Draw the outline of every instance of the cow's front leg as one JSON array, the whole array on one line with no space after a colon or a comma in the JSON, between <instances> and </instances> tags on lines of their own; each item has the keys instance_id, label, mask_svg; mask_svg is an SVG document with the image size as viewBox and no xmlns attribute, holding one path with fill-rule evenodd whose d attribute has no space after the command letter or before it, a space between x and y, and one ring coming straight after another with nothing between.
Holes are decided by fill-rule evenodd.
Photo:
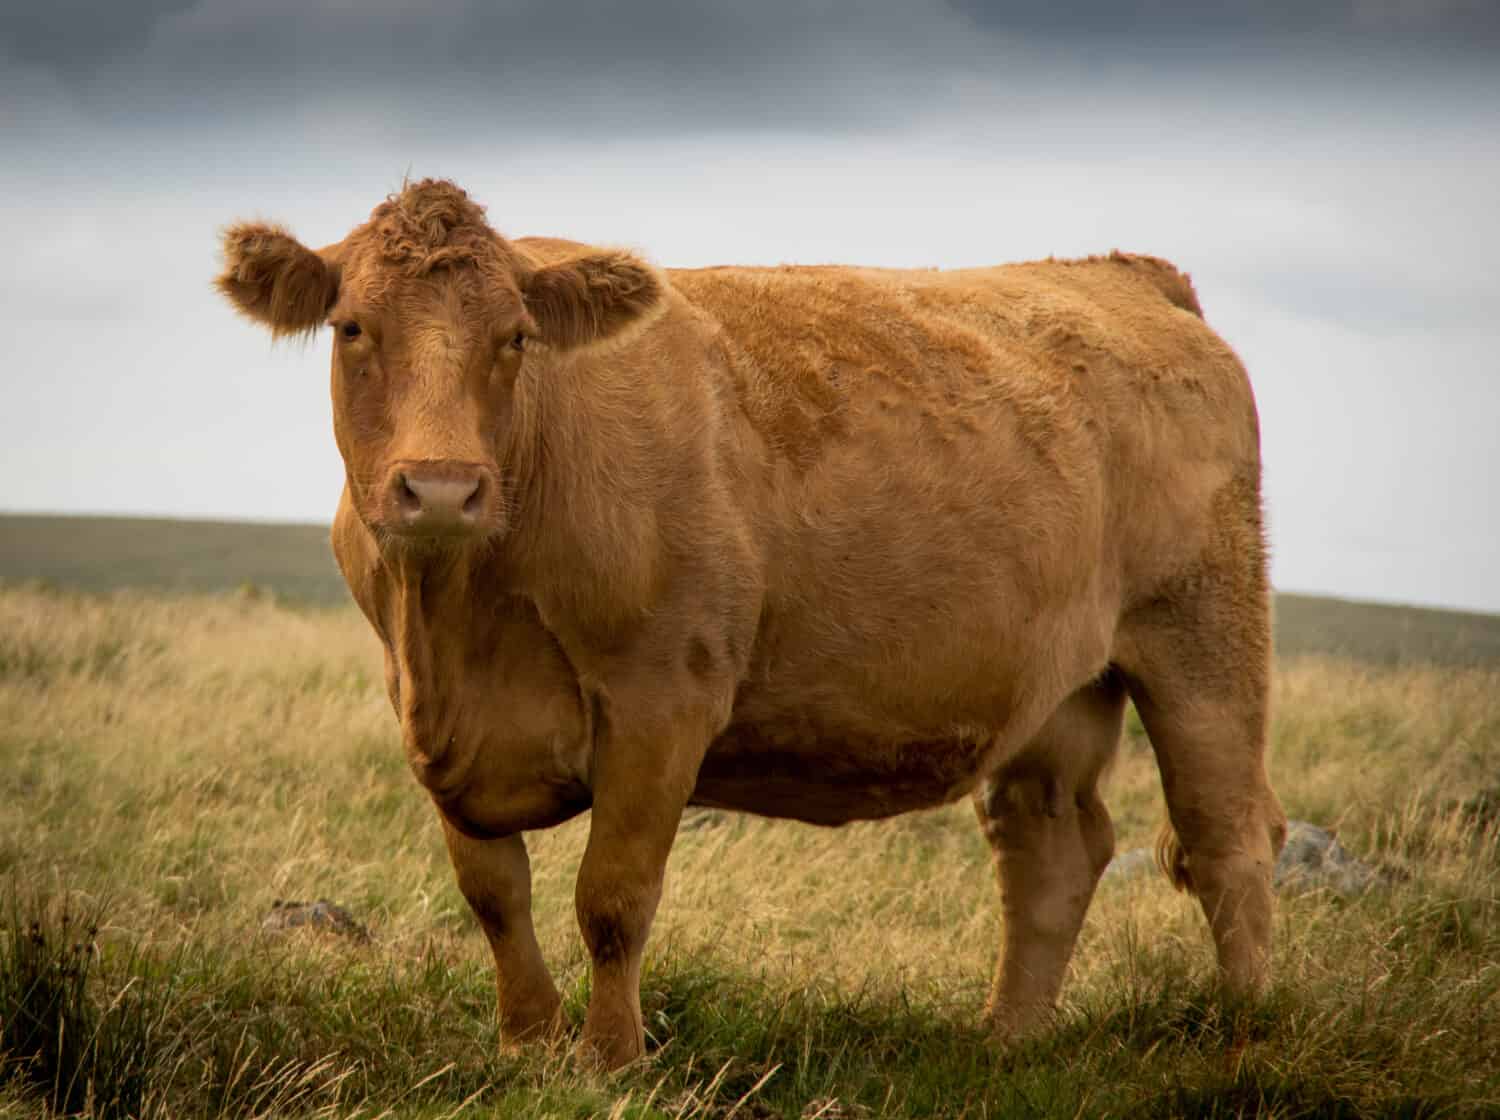
<instances>
[{"instance_id":1,"label":"cow's front leg","mask_svg":"<svg viewBox=\"0 0 1500 1120\"><path fill-rule=\"evenodd\" d=\"M648 934L660 898L667 859L709 739L704 721L687 719L668 727L632 724L611 713L611 725L597 742L593 775L593 803L590 834L576 882L576 908L581 932L592 961L592 989L583 1032L584 1046L603 1067L613 1070L643 1055L645 1043L639 992L642 959Z\"/></svg>"},{"instance_id":2,"label":"cow's front leg","mask_svg":"<svg viewBox=\"0 0 1500 1120\"><path fill-rule=\"evenodd\" d=\"M562 1024L560 997L542 958L531 917L531 881L529 861L522 836L513 835L490 839L478 839L462 834L443 816L444 833L460 890L477 916L491 947L495 961L499 1024L502 1044L512 1044L559 1034Z\"/></svg>"}]
</instances>

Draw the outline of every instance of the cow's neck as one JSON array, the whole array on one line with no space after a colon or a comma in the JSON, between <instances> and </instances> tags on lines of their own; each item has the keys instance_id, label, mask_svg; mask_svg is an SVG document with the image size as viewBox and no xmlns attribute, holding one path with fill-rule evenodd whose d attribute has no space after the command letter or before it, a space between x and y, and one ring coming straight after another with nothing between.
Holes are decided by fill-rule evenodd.
<instances>
[{"instance_id":1,"label":"cow's neck","mask_svg":"<svg viewBox=\"0 0 1500 1120\"><path fill-rule=\"evenodd\" d=\"M389 646L397 678L394 698L408 760L428 787L442 784L441 772L455 764L451 755L457 725L461 717L462 673L474 637L471 624L475 612L462 609L471 580L470 562L463 556L455 558L398 558L388 566L389 586L388 614ZM434 634L442 634L442 642L433 641Z\"/></svg>"}]
</instances>

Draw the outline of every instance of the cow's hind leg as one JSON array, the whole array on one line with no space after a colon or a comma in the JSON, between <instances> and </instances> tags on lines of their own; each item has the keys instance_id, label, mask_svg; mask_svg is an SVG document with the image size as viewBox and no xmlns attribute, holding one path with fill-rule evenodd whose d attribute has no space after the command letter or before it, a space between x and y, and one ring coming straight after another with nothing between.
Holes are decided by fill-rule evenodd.
<instances>
[{"instance_id":1,"label":"cow's hind leg","mask_svg":"<svg viewBox=\"0 0 1500 1120\"><path fill-rule=\"evenodd\" d=\"M1018 1035L1049 1019L1097 880L1113 854L1114 836L1110 816L1097 791L1098 781L1118 745L1126 696L1122 680L1111 671L1067 698L1025 749L976 794L974 801L981 825L994 851L1002 894L1004 922L1003 946L985 1015L998 1034Z\"/></svg>"},{"instance_id":2,"label":"cow's hind leg","mask_svg":"<svg viewBox=\"0 0 1500 1120\"><path fill-rule=\"evenodd\" d=\"M1197 566L1124 618L1114 653L1156 754L1174 837L1164 846L1164 865L1177 884L1198 896L1214 939L1222 981L1229 992L1247 996L1262 988L1268 975L1273 904L1271 873L1285 836L1285 816L1268 780L1264 762L1270 668L1268 593L1255 496L1229 488L1219 499L1220 528Z\"/></svg>"}]
</instances>

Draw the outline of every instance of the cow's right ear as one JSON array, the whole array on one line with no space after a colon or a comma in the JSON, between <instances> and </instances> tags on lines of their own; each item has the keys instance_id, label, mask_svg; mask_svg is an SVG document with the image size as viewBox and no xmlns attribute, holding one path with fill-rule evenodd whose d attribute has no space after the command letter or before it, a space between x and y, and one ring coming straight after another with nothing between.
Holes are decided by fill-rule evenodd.
<instances>
[{"instance_id":1,"label":"cow's right ear","mask_svg":"<svg viewBox=\"0 0 1500 1120\"><path fill-rule=\"evenodd\" d=\"M338 293L339 265L305 246L280 227L259 223L243 223L230 226L223 235L222 244L225 268L215 281L216 288L246 316L269 327L275 337L311 332L321 326Z\"/></svg>"}]
</instances>

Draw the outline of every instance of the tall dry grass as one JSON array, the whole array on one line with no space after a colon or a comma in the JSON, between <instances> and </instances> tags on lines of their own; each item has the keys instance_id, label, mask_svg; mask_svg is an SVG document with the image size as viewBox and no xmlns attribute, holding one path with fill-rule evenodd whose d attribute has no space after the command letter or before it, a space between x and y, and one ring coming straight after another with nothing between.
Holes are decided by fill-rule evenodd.
<instances>
[{"instance_id":1,"label":"tall dry grass","mask_svg":"<svg viewBox=\"0 0 1500 1120\"><path fill-rule=\"evenodd\" d=\"M1277 670L1272 774L1290 815L1337 827L1347 846L1405 875L1394 887L1351 901L1316 894L1284 900L1276 926L1279 985L1266 1005L1231 1023L1208 996L1213 962L1197 908L1156 878L1102 886L1079 945L1057 1031L1017 1054L996 1055L973 1030L998 945L998 903L988 854L966 805L833 831L722 814L691 814L677 840L648 965L645 1002L658 1056L619 1080L592 1079L559 1055L495 1056L487 952L453 881L430 805L405 770L372 636L353 610L300 610L246 598L91 597L0 589L0 871L10 895L45 912L66 905L101 914L99 992L154 983L165 995L156 1039L165 1071L152 1086L152 1115L436 1114L485 1109L521 1114L723 1115L745 1096L738 1115L999 1114L1009 1107L1040 1114L1401 1112L1500 1110L1500 868L1493 828L1462 806L1500 779L1500 674L1493 670L1377 669L1335 660L1298 659ZM573 918L572 887L587 818L530 838L538 935L576 1014L586 998L587 967ZM1162 812L1149 746L1133 721L1106 790L1123 848L1149 844ZM366 949L313 935L275 938L259 926L276 898L337 899L371 926L377 940ZM14 1086L0 1094L0 1116L23 1114L35 1099Z\"/></svg>"}]
</instances>

